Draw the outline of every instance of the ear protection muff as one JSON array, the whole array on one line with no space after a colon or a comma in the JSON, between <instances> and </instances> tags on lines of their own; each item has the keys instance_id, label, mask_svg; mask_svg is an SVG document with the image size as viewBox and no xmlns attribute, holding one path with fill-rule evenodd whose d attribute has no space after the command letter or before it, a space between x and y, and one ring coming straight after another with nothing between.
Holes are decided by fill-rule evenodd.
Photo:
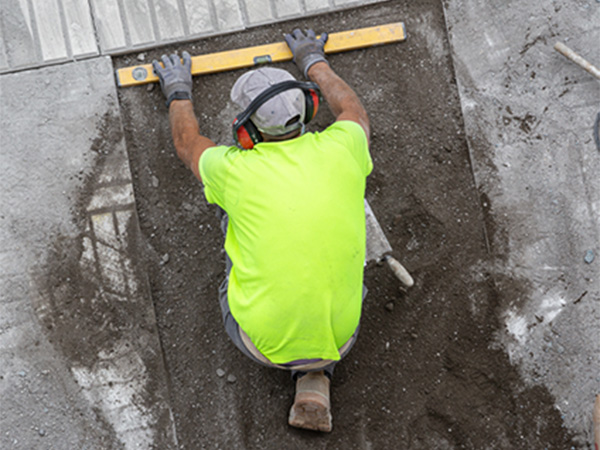
<instances>
[{"instance_id":1,"label":"ear protection muff","mask_svg":"<svg viewBox=\"0 0 600 450\"><path fill-rule=\"evenodd\" d=\"M263 140L260 132L254 123L252 122L251 117L262 105L275 96L285 91L293 89L300 89L304 93L305 101L305 114L302 122L304 126L314 118L318 111L321 99L319 87L316 83L310 82L302 82L294 80L288 80L275 84L259 94L242 113L238 114L233 122L233 136L236 143L243 149L251 149L257 144Z\"/></svg>"}]
</instances>

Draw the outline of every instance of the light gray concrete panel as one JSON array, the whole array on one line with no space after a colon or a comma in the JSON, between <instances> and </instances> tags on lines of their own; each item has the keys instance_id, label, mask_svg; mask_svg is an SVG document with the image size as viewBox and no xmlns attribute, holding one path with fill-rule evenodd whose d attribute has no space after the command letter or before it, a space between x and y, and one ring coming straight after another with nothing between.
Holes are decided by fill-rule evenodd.
<instances>
[{"instance_id":1,"label":"light gray concrete panel","mask_svg":"<svg viewBox=\"0 0 600 450\"><path fill-rule=\"evenodd\" d=\"M129 167L126 165L115 166L112 171L105 171L99 174L97 181L98 181L98 186L108 185L112 185L114 188L120 184L124 184L122 180L128 180L130 175L129 174ZM130 189L127 186L126 189Z\"/></svg>"},{"instance_id":2,"label":"light gray concrete panel","mask_svg":"<svg viewBox=\"0 0 600 450\"><path fill-rule=\"evenodd\" d=\"M127 284L124 276L122 263L121 262L123 258L119 251L109 246L97 242L96 249L98 256L98 261L101 268L101 274L102 281L106 286L110 286L111 292L120 296L126 296L126 288Z\"/></svg>"},{"instance_id":3,"label":"light gray concrete panel","mask_svg":"<svg viewBox=\"0 0 600 450\"><path fill-rule=\"evenodd\" d=\"M39 38L42 52L42 56L45 61L60 60L66 59L69 55L67 49L61 23L61 17L58 2L58 0L32 0L33 7L39 34Z\"/></svg>"},{"instance_id":4,"label":"light gray concrete panel","mask_svg":"<svg viewBox=\"0 0 600 450\"><path fill-rule=\"evenodd\" d=\"M331 5L326 1L320 0L305 0L305 7L307 12L313 12L330 8Z\"/></svg>"},{"instance_id":5,"label":"light gray concrete panel","mask_svg":"<svg viewBox=\"0 0 600 450\"><path fill-rule=\"evenodd\" d=\"M248 19L251 25L252 24L262 23L269 20L272 20L273 16L273 13L270 0L254 0L245 2Z\"/></svg>"},{"instance_id":6,"label":"light gray concrete panel","mask_svg":"<svg viewBox=\"0 0 600 450\"><path fill-rule=\"evenodd\" d=\"M35 63L38 59L37 41L34 34L27 0L3 0L0 10L0 20L2 23L2 35L8 63L9 67L21 67L30 65Z\"/></svg>"},{"instance_id":7,"label":"light gray concrete panel","mask_svg":"<svg viewBox=\"0 0 600 450\"><path fill-rule=\"evenodd\" d=\"M166 389L166 380L147 281L138 263L143 259L137 235L139 231L110 57L101 58L0 76L0 127L3 143L8 135L12 145L3 145L0 154L1 179L0 200L0 390L3 405L0 409L0 448L124 448L176 448L176 443ZM98 186L98 180L111 180L112 186ZM106 173L121 174L125 179L106 177ZM90 211L99 205L104 211Z\"/></svg>"},{"instance_id":8,"label":"light gray concrete panel","mask_svg":"<svg viewBox=\"0 0 600 450\"><path fill-rule=\"evenodd\" d=\"M555 398L565 424L584 449L592 440L592 407L599 383L600 351L600 305L600 280L597 261L600 250L600 160L592 136L592 126L600 104L600 89L596 79L552 49L555 41L562 41L591 61L600 61L597 30L600 22L600 5L596 2L487 2L483 0L444 3L465 123L477 184L483 194L493 227L491 238L492 250L499 266L494 269L502 279L509 277L527 286L520 299L511 299L501 306L500 319L506 326L497 338L528 383L544 385ZM595 261L585 262L587 251L595 254Z\"/></svg>"},{"instance_id":9,"label":"light gray concrete panel","mask_svg":"<svg viewBox=\"0 0 600 450\"><path fill-rule=\"evenodd\" d=\"M299 0L274 0L275 11L278 18L284 18L292 16L296 16L302 13L302 8Z\"/></svg>"},{"instance_id":10,"label":"light gray concrete panel","mask_svg":"<svg viewBox=\"0 0 600 450\"><path fill-rule=\"evenodd\" d=\"M2 38L3 34L3 26L1 18L0 19L0 70L2 70L8 68L8 61L6 56L6 52L5 48L4 39Z\"/></svg>"},{"instance_id":11,"label":"light gray concrete panel","mask_svg":"<svg viewBox=\"0 0 600 450\"><path fill-rule=\"evenodd\" d=\"M13 304L17 305L16 307L20 307L18 299L22 298L27 292L29 279L28 275L11 269L11 266L14 266L13 255L18 252L22 251L22 248L18 246L4 248L0 255L0 266L3 270L0 279L3 287L0 291L0 308L4 308ZM7 324L7 317L2 316L2 323ZM1 326L2 330L6 331L6 326ZM4 351L4 347L0 347ZM11 234L7 233L8 237Z\"/></svg>"},{"instance_id":12,"label":"light gray concrete panel","mask_svg":"<svg viewBox=\"0 0 600 450\"><path fill-rule=\"evenodd\" d=\"M98 53L98 49L95 34L91 13L88 1L84 0L63 0L64 13L72 50L73 56L83 56L94 55Z\"/></svg>"},{"instance_id":13,"label":"light gray concrete panel","mask_svg":"<svg viewBox=\"0 0 600 450\"><path fill-rule=\"evenodd\" d=\"M94 215L91 216L92 228L93 233L96 238L97 242L114 248L120 248L122 244L118 234L115 228L115 219L113 211Z\"/></svg>"},{"instance_id":14,"label":"light gray concrete panel","mask_svg":"<svg viewBox=\"0 0 600 450\"><path fill-rule=\"evenodd\" d=\"M184 0L184 4L189 30L192 35L204 33L214 30L214 24L211 15L211 7L210 0Z\"/></svg>"},{"instance_id":15,"label":"light gray concrete panel","mask_svg":"<svg viewBox=\"0 0 600 450\"><path fill-rule=\"evenodd\" d=\"M185 34L180 12L179 7L178 0L154 0L154 5L161 39L170 40L183 37Z\"/></svg>"},{"instance_id":16,"label":"light gray concrete panel","mask_svg":"<svg viewBox=\"0 0 600 450\"><path fill-rule=\"evenodd\" d=\"M92 12L96 26L100 41L101 48L103 53L118 50L126 47L127 45L122 17L119 9L118 0L92 0Z\"/></svg>"},{"instance_id":17,"label":"light gray concrete panel","mask_svg":"<svg viewBox=\"0 0 600 450\"><path fill-rule=\"evenodd\" d=\"M43 66L75 57L80 58L103 54L120 54L130 51L146 49L172 42L188 41L197 36L207 36L229 32L276 21L287 20L321 12L328 12L383 0L340 0L334 4L333 0L326 1L310 0L49 0L3 0L0 12L0 72L8 72L26 68Z\"/></svg>"},{"instance_id":18,"label":"light gray concrete panel","mask_svg":"<svg viewBox=\"0 0 600 450\"><path fill-rule=\"evenodd\" d=\"M237 0L218 0L220 1L213 1L217 18L217 29L224 31L232 31L238 29L243 28L243 21L241 11Z\"/></svg>"},{"instance_id":19,"label":"light gray concrete panel","mask_svg":"<svg viewBox=\"0 0 600 450\"><path fill-rule=\"evenodd\" d=\"M3 146L0 155L1 167L14 175L8 180L10 188L0 190L2 210L2 247L11 259L14 274L1 279L0 288L12 302L11 309L2 306L3 335L10 336L10 342L3 340L0 366L3 374L3 406L0 410L0 448L39 448L43 446L58 448L84 448L86 444L100 448L115 444L108 429L96 420L92 409L78 393L80 389L70 372L69 366L49 342L45 331L38 322L38 312L45 315L51 308L47 303L37 302L38 292L32 287L44 272L40 267L40 257L49 252L48 240L54 232L72 233L76 230L70 222L69 196L74 194L79 186L68 178L78 173L73 166L86 167L84 155L72 150L89 148L89 139L95 135L95 124L90 119L99 103L98 99L85 102L80 100L86 89L76 85L88 75L86 70L71 70L71 77L66 72L60 87L52 88L56 96L54 103L38 100L29 94L45 85L44 80L58 75L55 69L0 76L1 107L0 128L17 142L19 146ZM74 147L67 148L63 142L64 136L46 127L50 119L58 116L79 123L80 134L69 136ZM44 152L53 155L46 158L40 157L40 143L44 143ZM38 247L42 242L46 248L41 253ZM20 291L13 289L22 279ZM52 172L50 180L41 180ZM106 89L97 91L106 94Z\"/></svg>"},{"instance_id":20,"label":"light gray concrete panel","mask_svg":"<svg viewBox=\"0 0 600 450\"><path fill-rule=\"evenodd\" d=\"M133 203L133 186L129 183L123 184L112 186L99 186L95 191L88 205L88 210L92 212L107 208L113 205L127 205Z\"/></svg>"},{"instance_id":21,"label":"light gray concrete panel","mask_svg":"<svg viewBox=\"0 0 600 450\"><path fill-rule=\"evenodd\" d=\"M134 261L129 258L122 258L123 268L127 284L128 292L130 296L137 296L140 288L140 280L135 275ZM119 237L119 241L123 241L128 235L127 227L131 224L136 212L132 209L124 209L126 210L116 211L114 214L117 228L116 232Z\"/></svg>"},{"instance_id":22,"label":"light gray concrete panel","mask_svg":"<svg viewBox=\"0 0 600 450\"><path fill-rule=\"evenodd\" d=\"M152 21L149 7L148 0L126 0L123 3L131 44L135 46L152 42L156 39L152 25Z\"/></svg>"},{"instance_id":23,"label":"light gray concrete panel","mask_svg":"<svg viewBox=\"0 0 600 450\"><path fill-rule=\"evenodd\" d=\"M204 33L211 31L213 28L213 22L211 16L211 5L209 0L183 0L185 15L189 32L192 35Z\"/></svg>"}]
</instances>

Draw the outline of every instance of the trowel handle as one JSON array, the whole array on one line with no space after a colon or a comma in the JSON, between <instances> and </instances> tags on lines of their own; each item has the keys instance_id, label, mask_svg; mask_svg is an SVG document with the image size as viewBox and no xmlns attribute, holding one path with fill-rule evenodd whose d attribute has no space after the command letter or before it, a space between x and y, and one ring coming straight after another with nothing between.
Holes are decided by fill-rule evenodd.
<instances>
[{"instance_id":1,"label":"trowel handle","mask_svg":"<svg viewBox=\"0 0 600 450\"><path fill-rule=\"evenodd\" d=\"M395 275L406 287L410 287L414 285L414 281L412 277L406 269L396 259L389 255L386 255L384 258L388 265Z\"/></svg>"}]
</instances>

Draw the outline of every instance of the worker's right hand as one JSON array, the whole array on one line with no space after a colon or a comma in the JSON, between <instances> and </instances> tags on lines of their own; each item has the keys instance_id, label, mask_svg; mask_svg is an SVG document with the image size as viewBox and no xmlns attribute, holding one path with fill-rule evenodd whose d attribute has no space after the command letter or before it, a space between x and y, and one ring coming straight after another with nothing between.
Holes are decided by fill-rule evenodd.
<instances>
[{"instance_id":1,"label":"worker's right hand","mask_svg":"<svg viewBox=\"0 0 600 450\"><path fill-rule=\"evenodd\" d=\"M164 55L161 57L164 67L160 65L156 59L152 63L154 71L159 78L162 91L166 98L167 109L173 100L192 99L192 86L191 63L191 57L187 51L182 52L183 64L177 54L173 54L168 57Z\"/></svg>"},{"instance_id":2,"label":"worker's right hand","mask_svg":"<svg viewBox=\"0 0 600 450\"><path fill-rule=\"evenodd\" d=\"M294 62L307 79L308 69L314 64L318 62L324 62L328 63L325 57L324 50L324 46L328 38L328 34L323 32L319 39L317 39L314 31L310 29L306 30L306 35L300 29L296 29L290 34L285 34L285 39L294 57Z\"/></svg>"}]
</instances>

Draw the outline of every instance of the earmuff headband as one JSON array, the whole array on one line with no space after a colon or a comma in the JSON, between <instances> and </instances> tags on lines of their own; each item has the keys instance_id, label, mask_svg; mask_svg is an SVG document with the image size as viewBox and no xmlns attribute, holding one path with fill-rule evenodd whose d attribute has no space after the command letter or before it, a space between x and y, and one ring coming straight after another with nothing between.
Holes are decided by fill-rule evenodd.
<instances>
[{"instance_id":1,"label":"earmuff headband","mask_svg":"<svg viewBox=\"0 0 600 450\"><path fill-rule=\"evenodd\" d=\"M259 94L242 113L236 116L233 122L233 136L235 141L244 149L251 149L257 144L263 140L261 133L251 119L251 117L262 105L275 96L285 91L293 89L301 89L304 95L305 105L304 117L301 120L303 128L313 119L318 110L321 99L319 87L316 83L310 82L300 82L296 80L287 80L283 82L275 84Z\"/></svg>"}]
</instances>

